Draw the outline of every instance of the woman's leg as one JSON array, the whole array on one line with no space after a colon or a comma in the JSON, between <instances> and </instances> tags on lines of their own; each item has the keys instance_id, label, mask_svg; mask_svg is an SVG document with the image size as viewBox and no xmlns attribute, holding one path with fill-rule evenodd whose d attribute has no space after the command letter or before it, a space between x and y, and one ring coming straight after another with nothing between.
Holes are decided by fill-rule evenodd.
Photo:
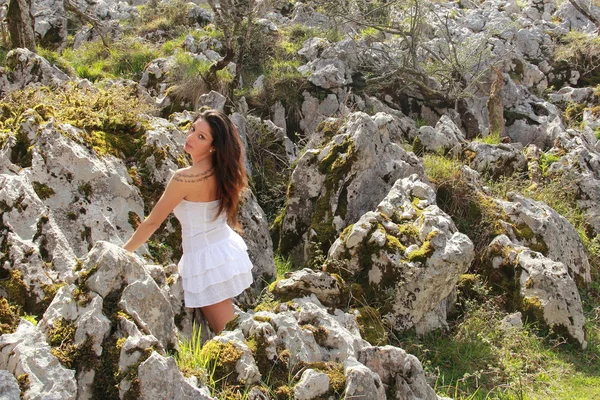
<instances>
[{"instance_id":1,"label":"woman's leg","mask_svg":"<svg viewBox=\"0 0 600 400\"><path fill-rule=\"evenodd\" d=\"M207 320L212 330L215 334L219 334L223 329L227 322L231 321L234 317L234 311L231 299L227 299L218 303L203 307L200 308L204 316Z\"/></svg>"}]
</instances>

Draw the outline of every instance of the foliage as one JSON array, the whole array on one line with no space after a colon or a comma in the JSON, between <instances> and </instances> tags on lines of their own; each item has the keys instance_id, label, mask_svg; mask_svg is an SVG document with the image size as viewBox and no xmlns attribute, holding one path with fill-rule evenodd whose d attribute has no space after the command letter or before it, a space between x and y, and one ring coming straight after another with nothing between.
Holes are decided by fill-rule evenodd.
<instances>
[{"instance_id":1,"label":"foliage","mask_svg":"<svg viewBox=\"0 0 600 400\"><path fill-rule=\"evenodd\" d=\"M100 42L87 42L77 49L66 49L62 55L62 59L68 61L79 77L94 81L109 78L123 77L122 78L139 80L146 65L152 60L159 57L159 53L155 46L150 43L143 40L132 37L124 37L121 41L113 43L109 48L105 46Z\"/></svg>"},{"instance_id":2,"label":"foliage","mask_svg":"<svg viewBox=\"0 0 600 400\"><path fill-rule=\"evenodd\" d=\"M277 273L276 275L278 279L279 278L283 277L286 273L291 271L292 269L292 264L290 260L285 258L280 255L276 255L275 257L275 261Z\"/></svg>"},{"instance_id":3,"label":"foliage","mask_svg":"<svg viewBox=\"0 0 600 400\"><path fill-rule=\"evenodd\" d=\"M595 34L588 34L580 31L572 30L558 39L558 44L555 49L554 54L554 62L559 68L576 70L581 73L580 80L586 84L596 84L600 83L600 38Z\"/></svg>"},{"instance_id":4,"label":"foliage","mask_svg":"<svg viewBox=\"0 0 600 400\"><path fill-rule=\"evenodd\" d=\"M177 35L177 33L185 29L185 27L190 25L189 15L190 7L190 3L184 0L174 0L164 1L152 0L143 6L139 6L141 23L135 27L139 35L142 35L159 30L165 32L172 37Z\"/></svg>"},{"instance_id":5,"label":"foliage","mask_svg":"<svg viewBox=\"0 0 600 400\"><path fill-rule=\"evenodd\" d=\"M0 111L4 121L2 128L10 132L20 132L23 119L27 117L32 109L39 123L54 119L56 126L63 124L68 124L83 130L81 137L72 138L81 142L101 155L108 154L115 154L134 155L138 150L137 141L144 132L144 127L139 118L139 114L147 111L148 107L139 100L135 93L133 88L115 85L103 89L95 87L79 88L72 82L60 88L28 88L24 90L11 92L0 102Z\"/></svg>"},{"instance_id":6,"label":"foliage","mask_svg":"<svg viewBox=\"0 0 600 400\"><path fill-rule=\"evenodd\" d=\"M567 344L563 339L542 331L526 321L523 328L511 327L503 324L502 297L487 297L487 301L461 299L465 314L452 323L449 332L434 331L420 338L412 334L396 335L394 344L417 356L423 364L426 371L436 376L435 388L437 393L457 399L480 399L567 398L566 393L586 393L600 382L598 358L600 354L598 338L599 327L591 329L589 349L583 353Z\"/></svg>"}]
</instances>

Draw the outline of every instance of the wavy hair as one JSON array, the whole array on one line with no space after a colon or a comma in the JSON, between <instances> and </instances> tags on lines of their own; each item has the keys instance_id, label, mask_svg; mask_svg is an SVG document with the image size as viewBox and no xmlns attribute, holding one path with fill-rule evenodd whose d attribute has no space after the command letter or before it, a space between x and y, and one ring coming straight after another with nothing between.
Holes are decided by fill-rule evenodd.
<instances>
[{"instance_id":1,"label":"wavy hair","mask_svg":"<svg viewBox=\"0 0 600 400\"><path fill-rule=\"evenodd\" d=\"M217 193L220 200L218 215L225 212L228 224L238 232L241 228L237 217L241 191L247 187L247 176L244 164L245 151L236 128L228 116L220 110L206 110L195 117L194 122L199 119L206 121L210 127L213 140L212 145L215 150L212 154L217 182Z\"/></svg>"}]
</instances>

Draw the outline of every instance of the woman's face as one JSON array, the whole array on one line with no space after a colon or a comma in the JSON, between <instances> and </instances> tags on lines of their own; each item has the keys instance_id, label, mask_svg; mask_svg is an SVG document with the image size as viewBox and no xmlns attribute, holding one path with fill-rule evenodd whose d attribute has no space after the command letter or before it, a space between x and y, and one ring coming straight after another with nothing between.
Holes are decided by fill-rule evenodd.
<instances>
[{"instance_id":1,"label":"woman's face","mask_svg":"<svg viewBox=\"0 0 600 400\"><path fill-rule=\"evenodd\" d=\"M184 151L191 155L194 160L199 160L209 156L212 150L214 150L212 145L213 139L211 130L209 125L205 120L199 119L192 124L188 133L186 142L184 146Z\"/></svg>"}]
</instances>

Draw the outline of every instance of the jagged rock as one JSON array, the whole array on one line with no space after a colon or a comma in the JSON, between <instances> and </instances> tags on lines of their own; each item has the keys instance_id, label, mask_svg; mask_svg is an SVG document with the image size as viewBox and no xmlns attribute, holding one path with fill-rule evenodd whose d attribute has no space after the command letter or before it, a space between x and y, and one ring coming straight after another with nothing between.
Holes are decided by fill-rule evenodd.
<instances>
[{"instance_id":1,"label":"jagged rock","mask_svg":"<svg viewBox=\"0 0 600 400\"><path fill-rule=\"evenodd\" d=\"M549 149L558 135L565 130L561 117L561 113L556 106L537 97L532 94L526 89L515 84L512 79L508 79L504 87L503 94L503 101L505 105L505 110L504 114L507 120L506 127L506 134L511 138L513 142L519 142L525 146L532 143L543 149Z\"/></svg>"},{"instance_id":2,"label":"jagged rock","mask_svg":"<svg viewBox=\"0 0 600 400\"><path fill-rule=\"evenodd\" d=\"M8 371L18 377L25 374L30 387L24 392L23 399L73 400L77 399L77 387L75 377L75 371L64 368L50 350L50 346L46 342L44 335L41 330L28 321L22 319L16 332L12 334L5 334L0 337L0 368Z\"/></svg>"},{"instance_id":3,"label":"jagged rock","mask_svg":"<svg viewBox=\"0 0 600 400\"><path fill-rule=\"evenodd\" d=\"M507 193L508 201L497 200L497 204L503 209L506 217L507 230L510 238L513 242L527 247L542 254L552 260L563 264L572 278L584 284L590 281L590 264L583 245L578 234L568 220L559 214L543 202L537 202L515 193Z\"/></svg>"},{"instance_id":4,"label":"jagged rock","mask_svg":"<svg viewBox=\"0 0 600 400\"><path fill-rule=\"evenodd\" d=\"M330 21L328 17L314 10L310 7L306 5L301 3L297 3L292 14L291 19L292 23L294 23L310 27L319 28L326 28L330 25Z\"/></svg>"},{"instance_id":5,"label":"jagged rock","mask_svg":"<svg viewBox=\"0 0 600 400\"><path fill-rule=\"evenodd\" d=\"M305 57L309 62L314 60L318 58L321 54L325 48L326 48L331 44L328 40L321 38L315 37L309 39L305 41L302 48L298 52L298 54Z\"/></svg>"},{"instance_id":6,"label":"jagged rock","mask_svg":"<svg viewBox=\"0 0 600 400\"><path fill-rule=\"evenodd\" d=\"M147 400L174 399L172 400L214 400L214 398L206 395L199 389L190 385L184 378L179 370L173 357L165 357L155 352L153 352L147 360L140 364L138 369L139 389L139 398Z\"/></svg>"},{"instance_id":7,"label":"jagged rock","mask_svg":"<svg viewBox=\"0 0 600 400\"><path fill-rule=\"evenodd\" d=\"M552 149L553 154L561 155L560 160L551 164L548 169L548 174L556 179L560 179L571 184L570 190L577 193L577 205L584 210L586 221L592 228L595 235L600 234L600 147L594 137L573 131L569 131L557 136L555 148Z\"/></svg>"},{"instance_id":8,"label":"jagged rock","mask_svg":"<svg viewBox=\"0 0 600 400\"><path fill-rule=\"evenodd\" d=\"M435 190L414 175L408 178L399 179L374 211L369 211L343 233L330 248L326 268L337 272L348 280L357 281L359 276L365 276L367 281L361 281L368 304L374 304L378 306L384 320L397 330L405 330L415 327L420 334L446 325L446 300L451 294L461 274L465 273L474 257L473 244L466 235L458 232L450 217L435 205Z\"/></svg>"},{"instance_id":9,"label":"jagged rock","mask_svg":"<svg viewBox=\"0 0 600 400\"><path fill-rule=\"evenodd\" d=\"M21 400L21 391L18 382L14 376L9 372L5 370L0 370L0 398L7 400Z\"/></svg>"},{"instance_id":10,"label":"jagged rock","mask_svg":"<svg viewBox=\"0 0 600 400\"><path fill-rule=\"evenodd\" d=\"M503 326L510 327L522 328L523 327L522 314L521 312L517 312L508 315L500 321Z\"/></svg>"},{"instance_id":11,"label":"jagged rock","mask_svg":"<svg viewBox=\"0 0 600 400\"><path fill-rule=\"evenodd\" d=\"M303 92L304 100L302 106L302 114L303 118L300 122L300 126L305 133L310 136L314 134L318 126L324 119L336 115L340 107L340 103L338 97L332 93L327 95L327 97L321 101L307 92ZM311 142L306 147L312 147Z\"/></svg>"},{"instance_id":12,"label":"jagged rock","mask_svg":"<svg viewBox=\"0 0 600 400\"><path fill-rule=\"evenodd\" d=\"M189 7L188 18L195 23L199 24L199 25L203 26L214 21L214 15L212 11L202 7L190 2Z\"/></svg>"},{"instance_id":13,"label":"jagged rock","mask_svg":"<svg viewBox=\"0 0 600 400\"><path fill-rule=\"evenodd\" d=\"M267 218L252 192L248 191L241 205L238 215L239 220L243 230L243 238L248 248L248 252L253 265L252 273L254 280L251 290L254 294L258 294L263 287L275 277L276 273L276 267L274 259L272 240L269 234Z\"/></svg>"},{"instance_id":14,"label":"jagged rock","mask_svg":"<svg viewBox=\"0 0 600 400\"><path fill-rule=\"evenodd\" d=\"M548 22L551 21L552 14L556 11L556 2L552 0L530 0L528 5L523 9L523 14L528 18L534 21L543 20Z\"/></svg>"},{"instance_id":15,"label":"jagged rock","mask_svg":"<svg viewBox=\"0 0 600 400\"><path fill-rule=\"evenodd\" d=\"M591 20L582 14L568 1L561 4L555 14L556 18L561 22L559 26L566 31L582 31L588 33L594 33L598 28ZM595 17L597 21L600 20L600 8L592 2L579 2L579 4L585 7Z\"/></svg>"},{"instance_id":16,"label":"jagged rock","mask_svg":"<svg viewBox=\"0 0 600 400\"><path fill-rule=\"evenodd\" d=\"M461 150L461 143L465 143L465 139L463 134L450 118L445 115L443 115L437 123L435 128L428 126L421 127L417 136L419 144L425 150L436 152L448 152L453 155L458 155Z\"/></svg>"},{"instance_id":17,"label":"jagged rock","mask_svg":"<svg viewBox=\"0 0 600 400\"><path fill-rule=\"evenodd\" d=\"M253 138L253 143L271 148L275 146L281 147L284 152L283 156L285 157L290 164L297 160L299 151L296 144L292 142L286 134L284 129L279 127L269 120L264 120L251 116L247 116L246 121L246 134Z\"/></svg>"},{"instance_id":18,"label":"jagged rock","mask_svg":"<svg viewBox=\"0 0 600 400\"><path fill-rule=\"evenodd\" d=\"M328 392L330 384L330 379L328 375L309 368L303 372L300 380L296 385L294 389L294 400L311 400Z\"/></svg>"},{"instance_id":19,"label":"jagged rock","mask_svg":"<svg viewBox=\"0 0 600 400\"><path fill-rule=\"evenodd\" d=\"M347 302L348 293L348 289L343 281L327 273L314 271L305 267L300 271L292 272L283 279L277 281L274 285L271 290L275 295L284 298L291 298L313 293L323 304L330 306L340 306Z\"/></svg>"},{"instance_id":20,"label":"jagged rock","mask_svg":"<svg viewBox=\"0 0 600 400\"><path fill-rule=\"evenodd\" d=\"M386 194L397 179L415 173L426 179L422 165L416 155L407 152L401 147L391 142L387 119L379 119L380 114L372 117L360 112L348 115L345 123L341 127L323 122L321 132L327 138L322 143L324 147L307 150L299 160L296 168L292 174L285 211L281 219L278 246L282 253L290 256L296 265L312 257L311 253L315 251L313 243L319 243L318 247L326 251L337 235L348 225L354 222L367 211L372 209Z\"/></svg>"},{"instance_id":21,"label":"jagged rock","mask_svg":"<svg viewBox=\"0 0 600 400\"><path fill-rule=\"evenodd\" d=\"M304 74L309 74L309 81L315 85L327 89L337 88L352 84L352 75L359 63L359 50L355 43L352 39L345 39L335 44L330 46L322 51L320 57L315 58L297 69Z\"/></svg>"},{"instance_id":22,"label":"jagged rock","mask_svg":"<svg viewBox=\"0 0 600 400\"><path fill-rule=\"evenodd\" d=\"M421 364L415 356L408 354L400 348L389 346L382 347L366 347L359 352L358 361L368 367L379 375L384 384L395 387L394 398L399 400L415 398L427 400L437 400L438 398L434 391L426 382L423 369Z\"/></svg>"},{"instance_id":23,"label":"jagged rock","mask_svg":"<svg viewBox=\"0 0 600 400\"><path fill-rule=\"evenodd\" d=\"M216 91L212 91L207 94L202 94L199 98L197 103L199 108L205 106L211 109L215 109L223 111L226 101L226 97Z\"/></svg>"},{"instance_id":24,"label":"jagged rock","mask_svg":"<svg viewBox=\"0 0 600 400\"><path fill-rule=\"evenodd\" d=\"M346 386L345 391L347 399L368 400L386 400L386 395L384 386L379 375L366 366L357 361L355 358L349 358L344 361L344 373L346 377Z\"/></svg>"},{"instance_id":25,"label":"jagged rock","mask_svg":"<svg viewBox=\"0 0 600 400\"><path fill-rule=\"evenodd\" d=\"M173 103L172 99L167 95L167 86L168 74L174 65L174 57L169 57L167 58L161 58L153 60L148 64L144 70L141 78L139 82L140 86L148 90L149 95L153 97L157 106L161 108L165 108L171 106Z\"/></svg>"},{"instance_id":26,"label":"jagged rock","mask_svg":"<svg viewBox=\"0 0 600 400\"><path fill-rule=\"evenodd\" d=\"M31 4L30 12L35 22L34 28L39 44L46 48L61 49L66 45L67 35L67 18L63 1L49 0L33 0Z\"/></svg>"},{"instance_id":27,"label":"jagged rock","mask_svg":"<svg viewBox=\"0 0 600 400\"><path fill-rule=\"evenodd\" d=\"M216 343L233 345L234 349L233 351L237 353L237 360L235 364L235 374L234 379L240 382L244 382L247 384L258 383L261 379L261 374L257 366L253 357L252 352L245 342L243 334L239 329L234 331L227 331L211 339ZM217 353L212 355L213 358L219 358L220 354L220 350ZM211 345L205 344L206 347Z\"/></svg>"},{"instance_id":28,"label":"jagged rock","mask_svg":"<svg viewBox=\"0 0 600 400\"><path fill-rule=\"evenodd\" d=\"M109 240L119 243L134 232L130 223L133 214L143 215L142 200L131 184L124 162L112 156L99 157L85 146L82 131L66 124L56 127L52 121L39 125L37 112L32 111L29 118L25 118L21 128L31 152L31 160L11 158L11 150L19 143L12 138L1 153L0 181L2 185L0 196L3 223L7 233L4 240L11 249L4 254L11 263L11 269L22 272L24 282L36 305L43 300L50 285L70 279L77 258L86 254L95 240ZM20 260L29 260L25 264Z\"/></svg>"},{"instance_id":29,"label":"jagged rock","mask_svg":"<svg viewBox=\"0 0 600 400\"><path fill-rule=\"evenodd\" d=\"M578 289L567 268L563 263L555 261L539 253L515 244L506 235L500 235L491 242L488 248L486 256L493 270L497 271L508 279L514 281L508 284L517 288L518 302L514 305L529 317L537 320L552 328L558 333L566 335L584 348L588 345L585 339L585 319Z\"/></svg>"},{"instance_id":30,"label":"jagged rock","mask_svg":"<svg viewBox=\"0 0 600 400\"><path fill-rule=\"evenodd\" d=\"M70 79L65 73L54 66L42 57L26 49L19 48L10 51L6 56L5 64L6 68L0 71L0 75L5 84L0 85L0 98L12 91L22 89L36 84L46 86L54 87L59 86Z\"/></svg>"},{"instance_id":31,"label":"jagged rock","mask_svg":"<svg viewBox=\"0 0 600 400\"><path fill-rule=\"evenodd\" d=\"M561 88L558 92L548 94L548 98L554 103L559 103L564 102L565 104L572 103L583 103L591 100L593 93L593 89L588 87L578 88L574 88L566 86Z\"/></svg>"},{"instance_id":32,"label":"jagged rock","mask_svg":"<svg viewBox=\"0 0 600 400\"><path fill-rule=\"evenodd\" d=\"M463 149L463 156L471 168L483 174L487 174L491 177L495 179L502 176L510 176L516 172L521 172L527 169L527 163L520 145L518 146L511 144L499 144L497 145L478 142L471 142Z\"/></svg>"}]
</instances>

